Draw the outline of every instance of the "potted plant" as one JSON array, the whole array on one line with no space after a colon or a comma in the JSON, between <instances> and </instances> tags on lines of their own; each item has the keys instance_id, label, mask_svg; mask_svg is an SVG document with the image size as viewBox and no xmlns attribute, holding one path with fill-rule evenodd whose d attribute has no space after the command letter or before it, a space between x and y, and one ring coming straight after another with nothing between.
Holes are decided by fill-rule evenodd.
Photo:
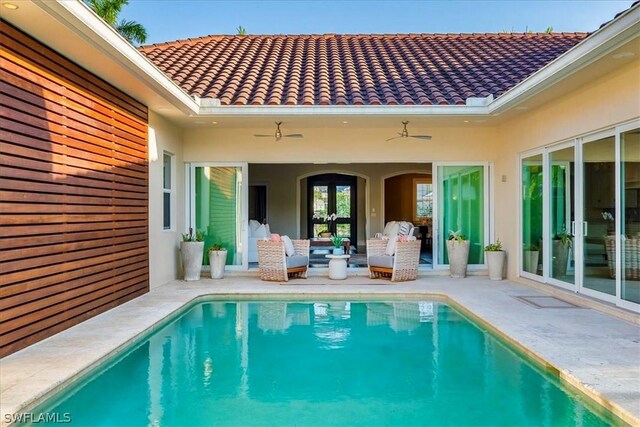
<instances>
[{"instance_id":1,"label":"potted plant","mask_svg":"<svg viewBox=\"0 0 640 427\"><path fill-rule=\"evenodd\" d=\"M487 264L488 264L489 278L492 280L502 280L503 278L504 267L505 257L505 251L503 251L501 241L500 243L499 238L496 242L488 245L484 247Z\"/></svg>"},{"instance_id":2,"label":"potted plant","mask_svg":"<svg viewBox=\"0 0 640 427\"><path fill-rule=\"evenodd\" d=\"M187 281L199 280L200 278L203 257L204 245L204 236L202 232L197 232L194 234L191 227L188 234L182 234L182 240L180 244L180 249L181 257L184 273L184 280Z\"/></svg>"},{"instance_id":3,"label":"potted plant","mask_svg":"<svg viewBox=\"0 0 640 427\"><path fill-rule=\"evenodd\" d=\"M525 246L523 252L523 270L530 273L537 274L537 270L539 257L539 251L540 249L538 245L532 243Z\"/></svg>"},{"instance_id":4,"label":"potted plant","mask_svg":"<svg viewBox=\"0 0 640 427\"><path fill-rule=\"evenodd\" d=\"M456 231L450 230L448 239L446 243L449 261L450 276L454 278L462 278L466 277L470 244L470 241L465 239L464 235L462 235L460 230Z\"/></svg>"},{"instance_id":5,"label":"potted plant","mask_svg":"<svg viewBox=\"0 0 640 427\"><path fill-rule=\"evenodd\" d=\"M220 245L222 244L216 243L211 245L208 249L209 262L210 266L211 276L214 279L221 279L224 277L224 273L227 256L227 250Z\"/></svg>"},{"instance_id":6,"label":"potted plant","mask_svg":"<svg viewBox=\"0 0 640 427\"><path fill-rule=\"evenodd\" d=\"M565 230L567 229L563 227L562 231L555 235L553 239L553 250L552 252L553 256L552 265L553 277L564 276L566 275L568 261L569 255L569 251L572 245L572 236Z\"/></svg>"},{"instance_id":7,"label":"potted plant","mask_svg":"<svg viewBox=\"0 0 640 427\"><path fill-rule=\"evenodd\" d=\"M344 249L342 246L343 242L343 238L341 237L335 236L331 236L331 241L334 246L333 253L335 255L343 255L344 253Z\"/></svg>"}]
</instances>

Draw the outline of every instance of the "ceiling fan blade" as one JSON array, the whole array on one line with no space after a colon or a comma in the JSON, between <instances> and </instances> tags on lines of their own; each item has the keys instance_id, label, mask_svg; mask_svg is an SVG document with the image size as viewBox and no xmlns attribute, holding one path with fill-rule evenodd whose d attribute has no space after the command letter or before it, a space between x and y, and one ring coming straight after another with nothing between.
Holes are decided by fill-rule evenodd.
<instances>
[{"instance_id":1,"label":"ceiling fan blade","mask_svg":"<svg viewBox=\"0 0 640 427\"><path fill-rule=\"evenodd\" d=\"M274 137L274 135L273 134L269 135L265 134L254 134L254 137Z\"/></svg>"},{"instance_id":2,"label":"ceiling fan blade","mask_svg":"<svg viewBox=\"0 0 640 427\"><path fill-rule=\"evenodd\" d=\"M303 135L301 134L286 134L288 135L283 135L284 137L293 138L303 138Z\"/></svg>"},{"instance_id":3,"label":"ceiling fan blade","mask_svg":"<svg viewBox=\"0 0 640 427\"><path fill-rule=\"evenodd\" d=\"M401 134L400 136L393 137L386 140L387 141L396 140L394 139L402 138Z\"/></svg>"},{"instance_id":4,"label":"ceiling fan blade","mask_svg":"<svg viewBox=\"0 0 640 427\"><path fill-rule=\"evenodd\" d=\"M410 135L410 137L420 139L427 140L431 140L432 138L432 136L428 135Z\"/></svg>"}]
</instances>

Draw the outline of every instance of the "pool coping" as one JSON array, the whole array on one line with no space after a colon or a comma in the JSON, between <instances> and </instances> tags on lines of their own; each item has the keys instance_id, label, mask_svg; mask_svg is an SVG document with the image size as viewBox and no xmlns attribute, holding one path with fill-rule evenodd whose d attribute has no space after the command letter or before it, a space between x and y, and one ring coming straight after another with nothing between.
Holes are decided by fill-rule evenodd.
<instances>
[{"instance_id":1,"label":"pool coping","mask_svg":"<svg viewBox=\"0 0 640 427\"><path fill-rule=\"evenodd\" d=\"M167 318L179 314L183 308L203 298L232 299L359 299L436 299L450 304L524 353L542 366L556 373L561 381L577 389L631 425L640 425L640 328L640 315L621 311L623 320L594 309L591 301L580 297L563 298L561 294L509 281L495 282L481 276L453 279L442 276L420 278L416 281L395 284L361 277L350 277L346 281L334 282L320 276L290 282L285 285L263 282L254 277L236 275L220 280L204 279L197 282L173 281L142 296L2 359L0 365L0 399L1 425L7 425L13 413L25 413L89 371L164 324ZM569 310L548 310L544 312L517 302L516 297L552 295L580 306ZM586 327L578 330L564 324L566 319L580 321ZM616 355L606 350L618 346ZM562 340L572 342L570 348Z\"/></svg>"}]
</instances>

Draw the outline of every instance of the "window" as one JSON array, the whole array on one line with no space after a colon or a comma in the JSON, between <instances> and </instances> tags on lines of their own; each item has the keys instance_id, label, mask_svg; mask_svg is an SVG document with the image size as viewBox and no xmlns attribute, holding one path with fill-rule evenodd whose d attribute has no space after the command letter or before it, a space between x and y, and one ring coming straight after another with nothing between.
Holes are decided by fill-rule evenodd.
<instances>
[{"instance_id":1,"label":"window","mask_svg":"<svg viewBox=\"0 0 640 427\"><path fill-rule=\"evenodd\" d=\"M432 218L433 210L433 194L431 181L427 179L414 179L414 207L415 207L413 216L414 222L420 223L424 221Z\"/></svg>"},{"instance_id":2,"label":"window","mask_svg":"<svg viewBox=\"0 0 640 427\"><path fill-rule=\"evenodd\" d=\"M163 230L171 230L173 227L173 218L172 214L173 208L173 171L174 167L173 158L174 157L171 153L164 152L163 155Z\"/></svg>"}]
</instances>

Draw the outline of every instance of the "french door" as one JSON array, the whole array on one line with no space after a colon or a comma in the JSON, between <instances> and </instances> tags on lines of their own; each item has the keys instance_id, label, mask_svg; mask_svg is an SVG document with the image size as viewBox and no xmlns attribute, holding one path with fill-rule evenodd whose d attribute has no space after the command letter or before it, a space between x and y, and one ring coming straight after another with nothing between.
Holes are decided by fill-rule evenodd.
<instances>
[{"instance_id":1,"label":"french door","mask_svg":"<svg viewBox=\"0 0 640 427\"><path fill-rule=\"evenodd\" d=\"M357 177L348 175L336 174L323 174L309 177L307 180L308 184L307 194L308 202L307 236L312 237L317 237L318 233L326 229L334 235L345 238L349 238L351 242L357 242L357 212L356 208L357 194ZM324 218L335 213L337 218L328 224Z\"/></svg>"},{"instance_id":2,"label":"french door","mask_svg":"<svg viewBox=\"0 0 640 427\"><path fill-rule=\"evenodd\" d=\"M479 268L485 265L484 248L490 238L489 217L489 194L488 163L445 163L437 162L433 164L435 188L434 186L434 226L433 235L436 240L433 246L434 268L446 268L449 262L445 243L450 231L460 231L470 243L469 264L470 269Z\"/></svg>"},{"instance_id":3,"label":"french door","mask_svg":"<svg viewBox=\"0 0 640 427\"><path fill-rule=\"evenodd\" d=\"M247 269L248 261L245 249L247 245L248 205L247 164L192 163L187 165L187 207L188 211L186 228L204 234L205 249L203 257L203 265L209 265L207 248L214 244L221 244L227 251L226 266L232 270Z\"/></svg>"}]
</instances>

